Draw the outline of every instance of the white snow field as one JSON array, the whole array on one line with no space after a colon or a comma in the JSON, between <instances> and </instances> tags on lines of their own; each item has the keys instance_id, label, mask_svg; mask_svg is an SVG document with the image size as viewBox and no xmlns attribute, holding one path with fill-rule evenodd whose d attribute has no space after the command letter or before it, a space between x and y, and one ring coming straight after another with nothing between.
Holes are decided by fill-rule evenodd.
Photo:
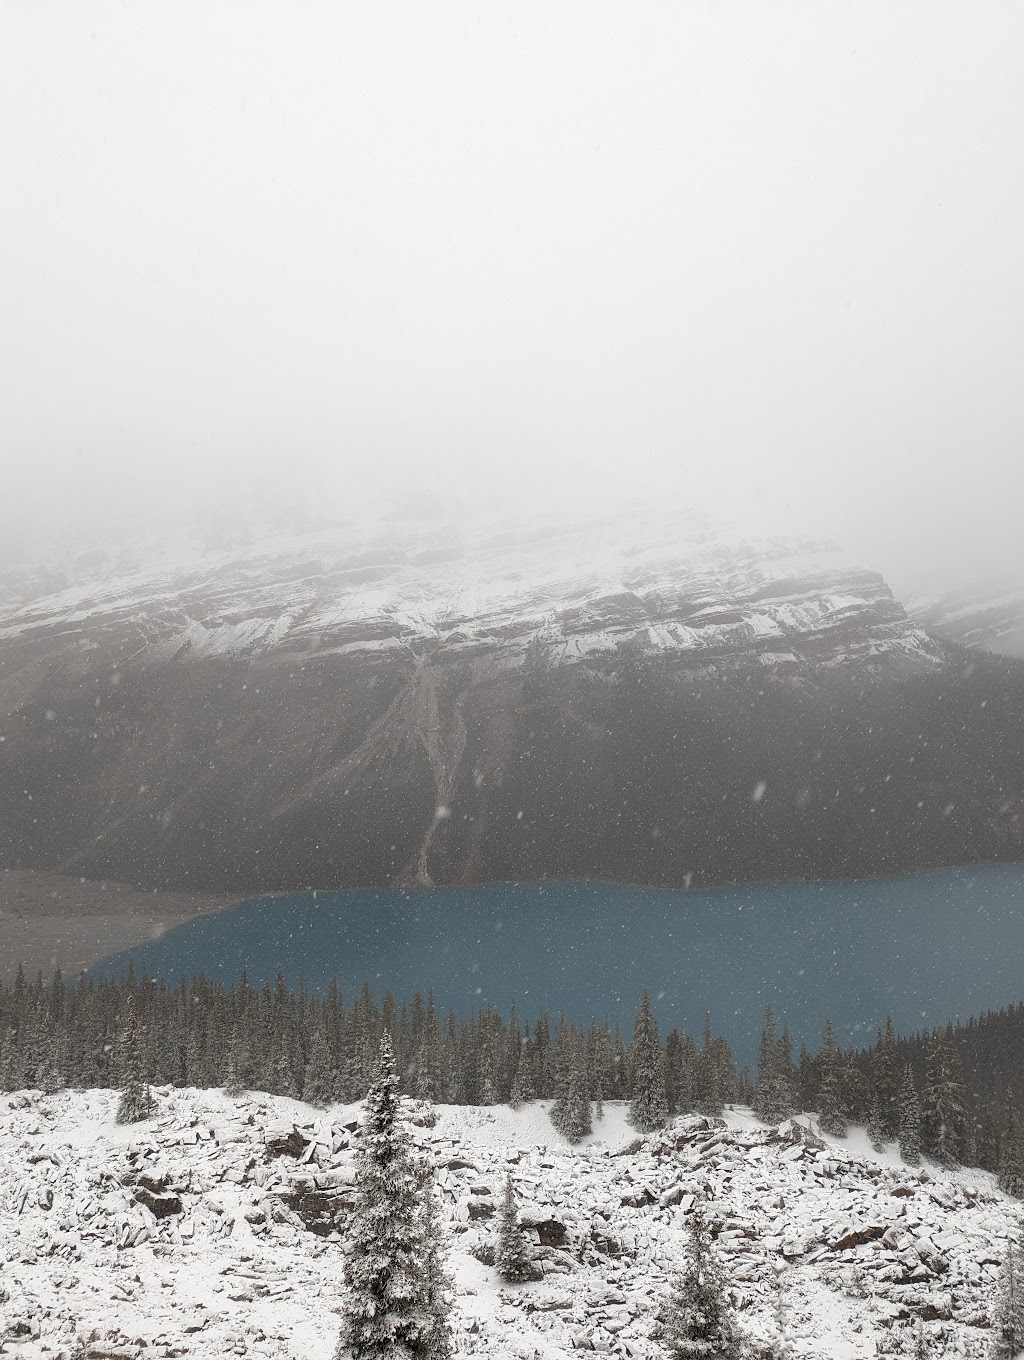
<instances>
[{"instance_id":1,"label":"white snow field","mask_svg":"<svg viewBox=\"0 0 1024 1360\"><path fill-rule=\"evenodd\" d=\"M771 1130L738 1109L719 1122L692 1115L640 1140L629 1127L624 1106L609 1106L593 1137L571 1149L553 1131L542 1103L521 1109L436 1106L434 1127L417 1124L414 1134L437 1168L458 1295L455 1318L458 1355L510 1360L555 1360L581 1351L644 1358L664 1355L653 1333L659 1300L684 1256L686 1213L695 1194L705 1194L743 1326L756 1342L772 1339L780 1274L795 1356L843 1360L910 1353L904 1321L922 1319L937 1356L985 1355L998 1263L1019 1228L1019 1204L1000 1194L986 1172L905 1168L894 1154L874 1155L860 1129L847 1140L818 1139L806 1119ZM294 1360L330 1360L338 1333L343 1261L331 1214L343 1222L352 1180L350 1141L358 1106L336 1106L325 1113L286 1098L159 1088L157 1117L129 1128L114 1124L117 1093L103 1091L0 1094L0 1355L24 1357L174 1357L281 1356ZM505 1287L476 1255L491 1244L506 1171L511 1169L543 1279Z\"/></svg>"}]
</instances>

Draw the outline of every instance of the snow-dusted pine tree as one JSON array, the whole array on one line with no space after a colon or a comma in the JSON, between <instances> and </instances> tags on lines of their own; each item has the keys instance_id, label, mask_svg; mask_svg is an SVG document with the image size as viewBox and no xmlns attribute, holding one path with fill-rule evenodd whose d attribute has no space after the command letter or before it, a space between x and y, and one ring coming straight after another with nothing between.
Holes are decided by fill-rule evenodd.
<instances>
[{"instance_id":1,"label":"snow-dusted pine tree","mask_svg":"<svg viewBox=\"0 0 1024 1360\"><path fill-rule=\"evenodd\" d=\"M552 1119L559 1132L571 1143L575 1144L592 1132L591 1105L586 1084L586 1077L582 1065L582 1055L578 1054L569 1074L568 1085L564 1097L560 1103L560 1114L556 1123L552 1110Z\"/></svg>"},{"instance_id":2,"label":"snow-dusted pine tree","mask_svg":"<svg viewBox=\"0 0 1024 1360\"><path fill-rule=\"evenodd\" d=\"M712 1036L710 1014L706 1013L703 1028L702 1045L694 1066L693 1089L693 1105L696 1112L715 1117L722 1116L724 1097L720 1056L720 1041Z\"/></svg>"},{"instance_id":3,"label":"snow-dusted pine tree","mask_svg":"<svg viewBox=\"0 0 1024 1360\"><path fill-rule=\"evenodd\" d=\"M522 1105L534 1101L537 1095L533 1072L535 1049L532 1039L527 1035L520 1046L511 1088L509 1104L514 1109L519 1109Z\"/></svg>"},{"instance_id":4,"label":"snow-dusted pine tree","mask_svg":"<svg viewBox=\"0 0 1024 1360\"><path fill-rule=\"evenodd\" d=\"M630 1046L630 1059L633 1077L633 1091L629 1114L629 1122L639 1133L647 1133L664 1126L668 1115L664 1064L657 1022L651 1010L648 993L643 990L635 1020L632 1042Z\"/></svg>"},{"instance_id":5,"label":"snow-dusted pine tree","mask_svg":"<svg viewBox=\"0 0 1024 1360\"><path fill-rule=\"evenodd\" d=\"M122 1026L119 1047L119 1062L121 1093L116 1115L116 1122L120 1124L132 1123L147 1119L154 1113L155 1103L147 1081L143 1045L136 1018L133 993L128 993L122 1017Z\"/></svg>"},{"instance_id":6,"label":"snow-dusted pine tree","mask_svg":"<svg viewBox=\"0 0 1024 1360\"><path fill-rule=\"evenodd\" d=\"M530 1258L528 1245L520 1225L511 1172L506 1175L504 1195L499 1217L497 1242L495 1250L495 1268L499 1277L506 1282L517 1283L536 1278L536 1272Z\"/></svg>"},{"instance_id":7,"label":"snow-dusted pine tree","mask_svg":"<svg viewBox=\"0 0 1024 1360\"><path fill-rule=\"evenodd\" d=\"M952 1169L960 1164L966 1128L965 1093L959 1052L952 1040L941 1030L937 1029L932 1036L926 1056L925 1080L921 1103L921 1145L924 1152L945 1168Z\"/></svg>"},{"instance_id":8,"label":"snow-dusted pine tree","mask_svg":"<svg viewBox=\"0 0 1024 1360\"><path fill-rule=\"evenodd\" d=\"M302 1098L308 1103L321 1108L327 1107L335 1098L338 1082L338 1075L334 1065L327 1037L322 1027L318 1027L312 1036L304 1074Z\"/></svg>"},{"instance_id":9,"label":"snow-dusted pine tree","mask_svg":"<svg viewBox=\"0 0 1024 1360\"><path fill-rule=\"evenodd\" d=\"M785 1028L781 1036L776 1036L774 1015L770 1008L766 1008L759 1049L758 1074L754 1103L755 1114L766 1123L775 1124L787 1118L794 1112L794 1079L788 1032Z\"/></svg>"},{"instance_id":10,"label":"snow-dusted pine tree","mask_svg":"<svg viewBox=\"0 0 1024 1360\"><path fill-rule=\"evenodd\" d=\"M499 1063L498 1046L500 1042L500 1020L488 1008L480 1018L480 1038L477 1059L477 1103L488 1107L499 1102L499 1086L498 1069Z\"/></svg>"},{"instance_id":11,"label":"snow-dusted pine tree","mask_svg":"<svg viewBox=\"0 0 1024 1360\"><path fill-rule=\"evenodd\" d=\"M845 1137L847 1132L847 1122L843 1102L840 1062L831 1017L826 1017L819 1060L820 1074L820 1087L818 1103L820 1130L830 1136Z\"/></svg>"},{"instance_id":12,"label":"snow-dusted pine tree","mask_svg":"<svg viewBox=\"0 0 1024 1360\"><path fill-rule=\"evenodd\" d=\"M1008 1246L1000 1270L994 1309L991 1342L989 1354L992 1360L1015 1360L1024 1349L1024 1254L1019 1241L1013 1241Z\"/></svg>"},{"instance_id":13,"label":"snow-dusted pine tree","mask_svg":"<svg viewBox=\"0 0 1024 1360\"><path fill-rule=\"evenodd\" d=\"M597 1119L603 1118L605 1100L613 1096L616 1084L615 1057L608 1021L606 1019L599 1027L592 1024L588 1038L588 1060L591 1083L591 1091L594 1101L594 1114Z\"/></svg>"},{"instance_id":14,"label":"snow-dusted pine tree","mask_svg":"<svg viewBox=\"0 0 1024 1360\"><path fill-rule=\"evenodd\" d=\"M579 1037L570 1026L563 1015L560 1019L555 1044L554 1101L548 1115L556 1130L571 1143L578 1142L592 1131L590 1100L586 1073L584 1069L585 1052Z\"/></svg>"},{"instance_id":15,"label":"snow-dusted pine tree","mask_svg":"<svg viewBox=\"0 0 1024 1360\"><path fill-rule=\"evenodd\" d=\"M1022 1158L1021 1135L1016 1109L1012 1097L1007 1101L1006 1119L1000 1140L1000 1151L998 1171L998 1182L1000 1190L1017 1198L1024 1198L1024 1158Z\"/></svg>"},{"instance_id":16,"label":"snow-dusted pine tree","mask_svg":"<svg viewBox=\"0 0 1024 1360\"><path fill-rule=\"evenodd\" d=\"M17 1031L12 1027L7 1029L0 1044L0 1090L8 1091L17 1089L21 1085L17 1059Z\"/></svg>"},{"instance_id":17,"label":"snow-dusted pine tree","mask_svg":"<svg viewBox=\"0 0 1024 1360\"><path fill-rule=\"evenodd\" d=\"M899 1135L899 1099L900 1069L894 1031L891 1016L886 1016L884 1030L879 1033L872 1059L870 1109L870 1133L877 1151L887 1142L895 1141Z\"/></svg>"},{"instance_id":18,"label":"snow-dusted pine tree","mask_svg":"<svg viewBox=\"0 0 1024 1360\"><path fill-rule=\"evenodd\" d=\"M667 1036L665 1059L667 1105L669 1116L689 1113L694 1108L694 1071L697 1060L696 1046L692 1037L674 1028Z\"/></svg>"},{"instance_id":19,"label":"snow-dusted pine tree","mask_svg":"<svg viewBox=\"0 0 1024 1360\"><path fill-rule=\"evenodd\" d=\"M398 1082L390 1037L386 1030L381 1040L376 1072L365 1100L363 1116L355 1138L357 1199L345 1243L345 1290L342 1309L343 1323L334 1360L446 1360L452 1354L448 1321L451 1287L444 1269L442 1247L430 1173L415 1157L408 1128L401 1116Z\"/></svg>"},{"instance_id":20,"label":"snow-dusted pine tree","mask_svg":"<svg viewBox=\"0 0 1024 1360\"><path fill-rule=\"evenodd\" d=\"M240 1096L244 1090L242 1075L244 1060L240 1031L237 1023L232 1026L227 1052L225 1059L223 1089L225 1094L234 1098Z\"/></svg>"},{"instance_id":21,"label":"snow-dusted pine tree","mask_svg":"<svg viewBox=\"0 0 1024 1360\"><path fill-rule=\"evenodd\" d=\"M420 1163L419 1185L423 1208L423 1221L425 1245L423 1261L424 1294L429 1325L425 1348L422 1353L426 1360L450 1360L454 1352L454 1340L450 1321L454 1299L454 1286L446 1265L443 1232L438 1211L433 1169L425 1163Z\"/></svg>"},{"instance_id":22,"label":"snow-dusted pine tree","mask_svg":"<svg viewBox=\"0 0 1024 1360\"><path fill-rule=\"evenodd\" d=\"M898 1138L901 1157L907 1165L919 1165L921 1158L920 1123L920 1104L910 1064L905 1064L899 1090L899 1115Z\"/></svg>"},{"instance_id":23,"label":"snow-dusted pine tree","mask_svg":"<svg viewBox=\"0 0 1024 1360\"><path fill-rule=\"evenodd\" d=\"M709 1360L712 1356L725 1360L740 1360L744 1351L744 1339L734 1319L733 1308L727 1293L725 1274L711 1242L710 1230L702 1204L698 1200L690 1214L688 1256L685 1267L664 1304L660 1315L662 1340L673 1360Z\"/></svg>"}]
</instances>

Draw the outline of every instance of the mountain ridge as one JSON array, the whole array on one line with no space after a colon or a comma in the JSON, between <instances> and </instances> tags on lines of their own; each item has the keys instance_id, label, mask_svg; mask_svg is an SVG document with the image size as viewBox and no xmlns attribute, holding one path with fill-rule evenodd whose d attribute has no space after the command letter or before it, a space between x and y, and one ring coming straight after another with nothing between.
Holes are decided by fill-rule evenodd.
<instances>
[{"instance_id":1,"label":"mountain ridge","mask_svg":"<svg viewBox=\"0 0 1024 1360\"><path fill-rule=\"evenodd\" d=\"M0 863L181 890L222 892L581 877L672 886L887 873L1024 856L1024 669L994 658L965 659L910 618L878 573L852 565L831 546L719 532L697 517L541 523L527 532L428 521L294 535L135 569L95 560L91 578L49 594L11 589L0 602Z\"/></svg>"}]
</instances>

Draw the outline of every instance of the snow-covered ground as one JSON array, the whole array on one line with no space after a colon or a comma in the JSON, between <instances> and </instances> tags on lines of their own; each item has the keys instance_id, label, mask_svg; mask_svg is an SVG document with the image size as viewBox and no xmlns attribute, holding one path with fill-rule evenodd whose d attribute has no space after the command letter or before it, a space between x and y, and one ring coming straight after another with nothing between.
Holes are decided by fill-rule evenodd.
<instances>
[{"instance_id":1,"label":"snow-covered ground","mask_svg":"<svg viewBox=\"0 0 1024 1360\"><path fill-rule=\"evenodd\" d=\"M630 1130L623 1106L611 1105L585 1144L571 1149L554 1133L542 1103L522 1109L435 1107L436 1124L414 1130L436 1165L458 1289L456 1324L459 1354L506 1360L555 1360L579 1350L646 1358L663 1354L651 1333L660 1299L683 1257L687 1211L695 1194L705 1194L743 1324L753 1339L771 1338L779 1275L797 1357L849 1360L900 1353L901 1321L922 1319L939 1355L984 1356L998 1263L1018 1227L1017 1210L984 1172L905 1168L895 1154L874 1155L861 1129L845 1140L820 1140L798 1124L769 1130L738 1109L719 1122L690 1117L641 1140ZM246 1355L329 1360L339 1328L341 1256L338 1233L306 1226L336 1211L343 1222L352 1176L349 1142L358 1107L335 1107L325 1113L286 1098L160 1089L156 1118L124 1129L113 1122L117 1094L99 1091L0 1095L0 1355L69 1357L80 1338L92 1357L186 1356L200 1360ZM511 1169L544 1279L521 1286L502 1286L485 1262L506 1171Z\"/></svg>"}]
</instances>

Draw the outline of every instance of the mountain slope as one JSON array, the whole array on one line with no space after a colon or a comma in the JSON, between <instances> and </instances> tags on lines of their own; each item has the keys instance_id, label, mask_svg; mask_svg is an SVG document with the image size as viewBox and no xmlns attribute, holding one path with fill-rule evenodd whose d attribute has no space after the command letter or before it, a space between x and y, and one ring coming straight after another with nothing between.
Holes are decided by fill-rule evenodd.
<instances>
[{"instance_id":1,"label":"mountain slope","mask_svg":"<svg viewBox=\"0 0 1024 1360\"><path fill-rule=\"evenodd\" d=\"M627 1128L623 1106L609 1105L593 1139L571 1149L553 1131L542 1104L507 1107L436 1107L413 1133L436 1168L442 1219L458 1293L453 1319L458 1355L505 1360L567 1360L582 1350L661 1360L654 1326L659 1305L684 1256L687 1216L696 1196L704 1198L743 1329L763 1346L775 1337L779 1280L794 1360L852 1360L877 1354L909 1355L918 1324L936 1353L987 1356L998 1263L1018 1232L1017 1204L997 1192L988 1173L905 1168L893 1153L873 1154L859 1129L847 1140L820 1139L804 1122L766 1128L738 1109L719 1122L692 1115L640 1140ZM351 1136L359 1108L338 1106L325 1113L284 1098L159 1088L156 1119L125 1128L113 1124L116 1092L14 1093L0 1099L0 1154L13 1170L0 1194L0 1343L26 1354L70 1354L79 1336L96 1355L188 1354L197 1360L245 1353L327 1360L337 1340L342 1270L340 1246L353 1188ZM494 1213L511 1170L539 1282L503 1288L480 1258L494 1242Z\"/></svg>"},{"instance_id":2,"label":"mountain slope","mask_svg":"<svg viewBox=\"0 0 1024 1360\"><path fill-rule=\"evenodd\" d=\"M133 566L98 558L77 566L78 584L58 589L27 572L10 581L0 619L0 862L7 868L50 869L153 886L224 891L582 876L682 886L793 876L840 877L1020 856L1024 825L1024 671L994 659L970 668L912 623L878 574L851 566L827 546L727 537L702 523L637 520L624 513L619 521L575 526L552 522L518 534L420 524L295 537Z\"/></svg>"},{"instance_id":3,"label":"mountain slope","mask_svg":"<svg viewBox=\"0 0 1024 1360\"><path fill-rule=\"evenodd\" d=\"M911 616L930 633L964 646L982 649L1011 657L1024 658L1024 592L992 584L911 600L907 606Z\"/></svg>"}]
</instances>

